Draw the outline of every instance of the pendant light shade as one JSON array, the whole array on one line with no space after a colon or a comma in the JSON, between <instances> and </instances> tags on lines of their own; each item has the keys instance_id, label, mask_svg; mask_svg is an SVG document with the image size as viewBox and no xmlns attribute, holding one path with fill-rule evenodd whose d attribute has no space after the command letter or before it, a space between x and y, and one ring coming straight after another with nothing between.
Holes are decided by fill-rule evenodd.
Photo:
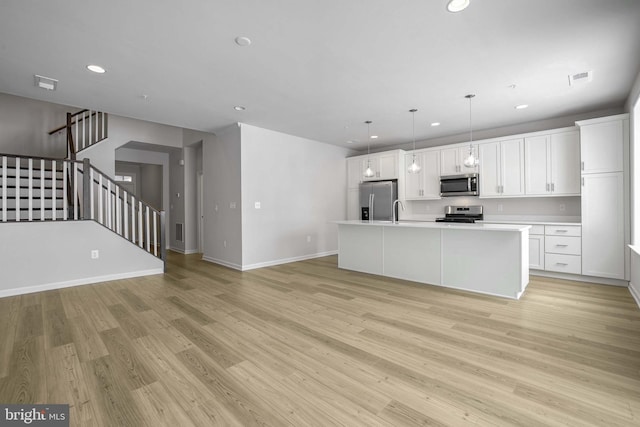
<instances>
[{"instance_id":1,"label":"pendant light shade","mask_svg":"<svg viewBox=\"0 0 640 427\"><path fill-rule=\"evenodd\" d=\"M367 147L368 151L367 156L367 168L365 169L364 176L367 178L373 177L375 172L371 169L370 164L370 141L371 137L370 130L370 125L373 121L364 121L367 125L368 136L367 141Z\"/></svg>"},{"instance_id":2,"label":"pendant light shade","mask_svg":"<svg viewBox=\"0 0 640 427\"><path fill-rule=\"evenodd\" d=\"M421 170L420 164L419 166L416 161L415 146L415 112L417 112L417 109L412 109L408 111L412 113L412 124L413 146L413 153L411 166L410 164L408 168L408 173L415 174L419 173Z\"/></svg>"},{"instance_id":3,"label":"pendant light shade","mask_svg":"<svg viewBox=\"0 0 640 427\"><path fill-rule=\"evenodd\" d=\"M469 151L463 162L464 166L468 168L473 168L477 166L479 162L478 156L474 154L473 146L472 143L473 139L472 126L471 101L475 94L469 94L464 97L469 99L469 114L470 132Z\"/></svg>"}]
</instances>

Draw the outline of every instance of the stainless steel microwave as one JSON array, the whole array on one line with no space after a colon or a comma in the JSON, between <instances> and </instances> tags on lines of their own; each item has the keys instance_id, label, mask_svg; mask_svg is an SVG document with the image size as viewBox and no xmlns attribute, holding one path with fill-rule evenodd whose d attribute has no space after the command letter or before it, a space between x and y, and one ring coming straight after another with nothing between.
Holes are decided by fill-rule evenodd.
<instances>
[{"instance_id":1,"label":"stainless steel microwave","mask_svg":"<svg viewBox=\"0 0 640 427\"><path fill-rule=\"evenodd\" d=\"M479 196L479 177L477 173L472 173L470 174L446 176L441 176L440 181L440 193L441 197L464 196Z\"/></svg>"}]
</instances>

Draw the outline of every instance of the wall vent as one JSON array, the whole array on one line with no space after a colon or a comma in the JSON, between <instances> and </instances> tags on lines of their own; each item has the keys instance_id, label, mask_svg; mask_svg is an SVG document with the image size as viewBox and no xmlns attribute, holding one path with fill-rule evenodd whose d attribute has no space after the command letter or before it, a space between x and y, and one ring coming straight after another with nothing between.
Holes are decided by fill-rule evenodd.
<instances>
[{"instance_id":1,"label":"wall vent","mask_svg":"<svg viewBox=\"0 0 640 427\"><path fill-rule=\"evenodd\" d=\"M584 72L578 73L571 75L568 76L569 81L569 85L572 86L579 84L587 83L592 81L593 73L593 71L588 71Z\"/></svg>"},{"instance_id":2,"label":"wall vent","mask_svg":"<svg viewBox=\"0 0 640 427\"><path fill-rule=\"evenodd\" d=\"M175 232L175 237L176 241L180 242L184 242L183 231L183 224L181 223L176 223Z\"/></svg>"}]
</instances>

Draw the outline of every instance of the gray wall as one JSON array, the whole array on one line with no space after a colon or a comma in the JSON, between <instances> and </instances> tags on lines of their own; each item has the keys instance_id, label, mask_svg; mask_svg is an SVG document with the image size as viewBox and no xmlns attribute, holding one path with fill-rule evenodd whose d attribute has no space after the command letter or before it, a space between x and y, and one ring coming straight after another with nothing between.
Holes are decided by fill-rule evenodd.
<instances>
[{"instance_id":1,"label":"gray wall","mask_svg":"<svg viewBox=\"0 0 640 427\"><path fill-rule=\"evenodd\" d=\"M348 149L260 128L242 123L242 267L247 269L332 253L338 250L337 225L331 222L344 219L346 210L346 160ZM257 202L261 203L259 209L254 206Z\"/></svg>"},{"instance_id":2,"label":"gray wall","mask_svg":"<svg viewBox=\"0 0 640 427\"><path fill-rule=\"evenodd\" d=\"M47 157L62 158L66 157L66 142L65 135L57 135L49 136L48 132L66 123L66 113L79 111L78 108L24 98L7 94L0 93L0 153Z\"/></svg>"},{"instance_id":3,"label":"gray wall","mask_svg":"<svg viewBox=\"0 0 640 427\"><path fill-rule=\"evenodd\" d=\"M162 210L163 202L163 169L161 165L144 164L140 166L139 186L140 184L140 198L146 202L151 206L158 210Z\"/></svg>"},{"instance_id":4,"label":"gray wall","mask_svg":"<svg viewBox=\"0 0 640 427\"><path fill-rule=\"evenodd\" d=\"M0 297L76 285L100 282L155 273L160 274L163 270L163 262L95 222L91 221L60 221L56 222L6 223L0 227L0 260L2 260L2 280L0 284ZM91 250L99 250L99 259L91 259ZM37 260L37 268L34 268L34 260Z\"/></svg>"},{"instance_id":5,"label":"gray wall","mask_svg":"<svg viewBox=\"0 0 640 427\"><path fill-rule=\"evenodd\" d=\"M204 232L204 259L239 269L242 267L241 169L241 137L239 125L232 125L217 134L215 138L204 141L203 146L203 168L205 185L204 206L205 217ZM235 208L230 207L235 203Z\"/></svg>"}]
</instances>

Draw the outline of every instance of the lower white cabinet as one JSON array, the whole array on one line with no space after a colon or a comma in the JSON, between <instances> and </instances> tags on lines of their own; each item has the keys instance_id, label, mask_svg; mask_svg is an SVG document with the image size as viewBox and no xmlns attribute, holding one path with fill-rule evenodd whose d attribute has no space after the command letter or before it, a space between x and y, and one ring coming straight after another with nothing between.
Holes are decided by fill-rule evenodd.
<instances>
[{"instance_id":1,"label":"lower white cabinet","mask_svg":"<svg viewBox=\"0 0 640 427\"><path fill-rule=\"evenodd\" d=\"M545 245L544 226L540 225L533 225L529 233L529 265L530 269L544 270L545 266Z\"/></svg>"},{"instance_id":2,"label":"lower white cabinet","mask_svg":"<svg viewBox=\"0 0 640 427\"><path fill-rule=\"evenodd\" d=\"M547 225L545 228L545 270L550 271L574 274L581 274L582 266L581 255L582 251L581 236L582 231L580 226L568 225L564 226L554 225Z\"/></svg>"},{"instance_id":3,"label":"lower white cabinet","mask_svg":"<svg viewBox=\"0 0 640 427\"><path fill-rule=\"evenodd\" d=\"M349 188L347 195L347 220L356 220L360 219L360 215L359 192L359 188Z\"/></svg>"},{"instance_id":4,"label":"lower white cabinet","mask_svg":"<svg viewBox=\"0 0 640 427\"><path fill-rule=\"evenodd\" d=\"M585 174L582 178L583 182L582 193L582 223L583 227L582 242L582 274L592 276L619 279L625 279L625 258L624 189L624 181L623 172Z\"/></svg>"}]
</instances>

